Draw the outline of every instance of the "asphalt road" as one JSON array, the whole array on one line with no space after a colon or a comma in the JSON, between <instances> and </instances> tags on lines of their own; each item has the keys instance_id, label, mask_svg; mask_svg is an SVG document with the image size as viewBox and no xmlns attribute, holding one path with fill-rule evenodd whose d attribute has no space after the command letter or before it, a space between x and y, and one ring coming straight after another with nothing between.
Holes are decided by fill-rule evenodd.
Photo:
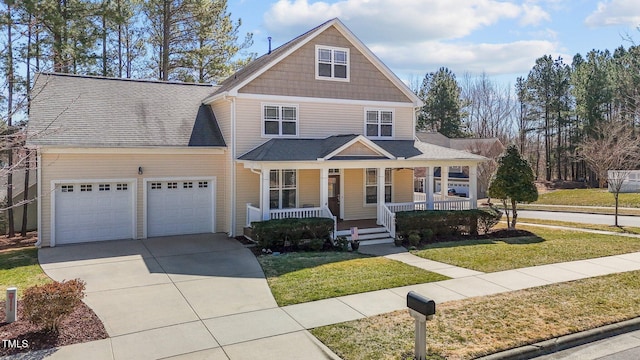
<instances>
[{"instance_id":1,"label":"asphalt road","mask_svg":"<svg viewBox=\"0 0 640 360\"><path fill-rule=\"evenodd\" d=\"M614 225L614 215L589 214L585 213L557 212L545 211L519 210L518 215L519 219L525 218L562 221L583 223L596 224ZM618 216L618 222L620 226L640 227L640 216Z\"/></svg>"},{"instance_id":2,"label":"asphalt road","mask_svg":"<svg viewBox=\"0 0 640 360\"><path fill-rule=\"evenodd\" d=\"M640 331L637 331L615 336L551 354L535 358L538 360L557 360L561 359L568 360L635 360L640 359Z\"/></svg>"}]
</instances>

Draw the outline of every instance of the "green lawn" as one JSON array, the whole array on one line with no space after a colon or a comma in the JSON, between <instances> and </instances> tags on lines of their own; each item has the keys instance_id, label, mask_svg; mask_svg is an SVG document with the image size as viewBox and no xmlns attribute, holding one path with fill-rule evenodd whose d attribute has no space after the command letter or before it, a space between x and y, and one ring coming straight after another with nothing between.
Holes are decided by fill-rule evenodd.
<instances>
[{"instance_id":1,"label":"green lawn","mask_svg":"<svg viewBox=\"0 0 640 360\"><path fill-rule=\"evenodd\" d=\"M512 348L629 319L640 316L640 271L593 278L484 297L479 297L437 304L435 319L427 322L428 359L469 359ZM345 360L376 359L413 359L414 320L404 310L364 319L312 329L310 332Z\"/></svg>"},{"instance_id":2,"label":"green lawn","mask_svg":"<svg viewBox=\"0 0 640 360\"><path fill-rule=\"evenodd\" d=\"M606 231L618 233L635 234L640 234L640 228L636 227L629 227L609 225L599 224L592 224L561 221L554 220L534 219L522 218L518 217L518 223L526 223L533 224L550 225L584 229Z\"/></svg>"},{"instance_id":3,"label":"green lawn","mask_svg":"<svg viewBox=\"0 0 640 360\"><path fill-rule=\"evenodd\" d=\"M532 210L545 211L572 212L583 213L606 214L612 215L615 214L615 207L586 207L554 205L519 204L518 205L517 210ZM640 208L619 208L618 215L633 215L640 216Z\"/></svg>"},{"instance_id":4,"label":"green lawn","mask_svg":"<svg viewBox=\"0 0 640 360\"><path fill-rule=\"evenodd\" d=\"M538 200L533 204L560 205L583 206L615 206L614 196L605 189L572 189L570 190L557 190L542 194L540 194ZM626 207L640 208L640 193L621 193L619 197L619 206Z\"/></svg>"},{"instance_id":5,"label":"green lawn","mask_svg":"<svg viewBox=\"0 0 640 360\"><path fill-rule=\"evenodd\" d=\"M2 289L2 293L0 297L4 303L5 294L4 290L8 287L18 287L18 295L20 296L23 290L30 286L46 283L51 281L43 271L38 263L37 254L37 249L32 247L26 248L5 250L0 253L0 289Z\"/></svg>"},{"instance_id":6,"label":"green lawn","mask_svg":"<svg viewBox=\"0 0 640 360\"><path fill-rule=\"evenodd\" d=\"M421 257L483 272L492 272L553 263L585 259L640 251L640 239L611 235L604 235L573 231L521 226L517 229L527 230L535 235L526 237L506 239L490 239L447 242L431 244L413 253Z\"/></svg>"},{"instance_id":7,"label":"green lawn","mask_svg":"<svg viewBox=\"0 0 640 360\"><path fill-rule=\"evenodd\" d=\"M278 305L282 306L383 289L449 279L447 277L381 257L372 257L356 253L346 252L308 252L304 253L289 253L276 256L270 255L257 257L267 277L269 285Z\"/></svg>"}]
</instances>

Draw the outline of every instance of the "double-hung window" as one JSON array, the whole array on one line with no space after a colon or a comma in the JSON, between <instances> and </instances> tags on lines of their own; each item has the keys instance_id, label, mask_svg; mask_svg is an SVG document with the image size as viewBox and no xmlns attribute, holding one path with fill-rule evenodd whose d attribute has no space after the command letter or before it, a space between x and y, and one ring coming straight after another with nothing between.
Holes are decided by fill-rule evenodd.
<instances>
[{"instance_id":1,"label":"double-hung window","mask_svg":"<svg viewBox=\"0 0 640 360\"><path fill-rule=\"evenodd\" d=\"M365 112L365 133L367 137L378 138L393 138L393 120L394 114L392 110L384 109L367 109Z\"/></svg>"},{"instance_id":2,"label":"double-hung window","mask_svg":"<svg viewBox=\"0 0 640 360\"><path fill-rule=\"evenodd\" d=\"M298 136L298 107L294 105L270 105L263 105L263 134L266 136Z\"/></svg>"},{"instance_id":3,"label":"double-hung window","mask_svg":"<svg viewBox=\"0 0 640 360\"><path fill-rule=\"evenodd\" d=\"M369 168L365 170L365 204L377 204L378 168ZM386 167L385 172L385 202L392 202L392 182L391 169Z\"/></svg>"},{"instance_id":4,"label":"double-hung window","mask_svg":"<svg viewBox=\"0 0 640 360\"><path fill-rule=\"evenodd\" d=\"M296 199L297 187L297 175L296 170L289 169L270 170L270 208L274 209L295 208L297 203Z\"/></svg>"},{"instance_id":5,"label":"double-hung window","mask_svg":"<svg viewBox=\"0 0 640 360\"><path fill-rule=\"evenodd\" d=\"M349 81L349 49L345 48L340 48L316 45L316 79L344 81Z\"/></svg>"}]
</instances>

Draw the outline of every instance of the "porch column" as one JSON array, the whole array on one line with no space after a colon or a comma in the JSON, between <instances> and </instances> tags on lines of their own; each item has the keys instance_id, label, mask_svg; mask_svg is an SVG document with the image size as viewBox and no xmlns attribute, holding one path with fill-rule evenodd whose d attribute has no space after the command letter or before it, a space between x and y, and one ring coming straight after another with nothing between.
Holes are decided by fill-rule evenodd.
<instances>
[{"instance_id":1,"label":"porch column","mask_svg":"<svg viewBox=\"0 0 640 360\"><path fill-rule=\"evenodd\" d=\"M469 165L469 193L470 209L477 209L477 164Z\"/></svg>"},{"instance_id":2,"label":"porch column","mask_svg":"<svg viewBox=\"0 0 640 360\"><path fill-rule=\"evenodd\" d=\"M382 224L382 209L385 202L385 168L378 168L377 171L377 224L380 225Z\"/></svg>"},{"instance_id":3,"label":"porch column","mask_svg":"<svg viewBox=\"0 0 640 360\"><path fill-rule=\"evenodd\" d=\"M427 202L427 209L429 210L433 210L434 208L434 166L429 166L427 169L426 183L424 189L425 187Z\"/></svg>"},{"instance_id":4,"label":"porch column","mask_svg":"<svg viewBox=\"0 0 640 360\"><path fill-rule=\"evenodd\" d=\"M328 207L328 179L329 169L327 168L321 168L320 171L320 207Z\"/></svg>"},{"instance_id":5,"label":"porch column","mask_svg":"<svg viewBox=\"0 0 640 360\"><path fill-rule=\"evenodd\" d=\"M270 169L262 169L261 176L261 194L260 207L262 214L262 220L270 220Z\"/></svg>"},{"instance_id":6,"label":"porch column","mask_svg":"<svg viewBox=\"0 0 640 360\"><path fill-rule=\"evenodd\" d=\"M441 191L440 191L442 198L442 200L446 200L446 196L448 195L448 189L449 171L449 167L450 166L446 165L445 166L441 166Z\"/></svg>"}]
</instances>

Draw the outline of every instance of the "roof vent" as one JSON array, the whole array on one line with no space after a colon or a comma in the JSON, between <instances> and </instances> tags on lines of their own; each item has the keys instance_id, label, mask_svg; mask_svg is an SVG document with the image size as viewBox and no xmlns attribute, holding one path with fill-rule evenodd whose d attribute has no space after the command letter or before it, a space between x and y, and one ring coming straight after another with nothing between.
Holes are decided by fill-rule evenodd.
<instances>
[{"instance_id":1,"label":"roof vent","mask_svg":"<svg viewBox=\"0 0 640 360\"><path fill-rule=\"evenodd\" d=\"M271 44L272 38L270 35L268 38L268 54L271 54L272 50Z\"/></svg>"}]
</instances>

